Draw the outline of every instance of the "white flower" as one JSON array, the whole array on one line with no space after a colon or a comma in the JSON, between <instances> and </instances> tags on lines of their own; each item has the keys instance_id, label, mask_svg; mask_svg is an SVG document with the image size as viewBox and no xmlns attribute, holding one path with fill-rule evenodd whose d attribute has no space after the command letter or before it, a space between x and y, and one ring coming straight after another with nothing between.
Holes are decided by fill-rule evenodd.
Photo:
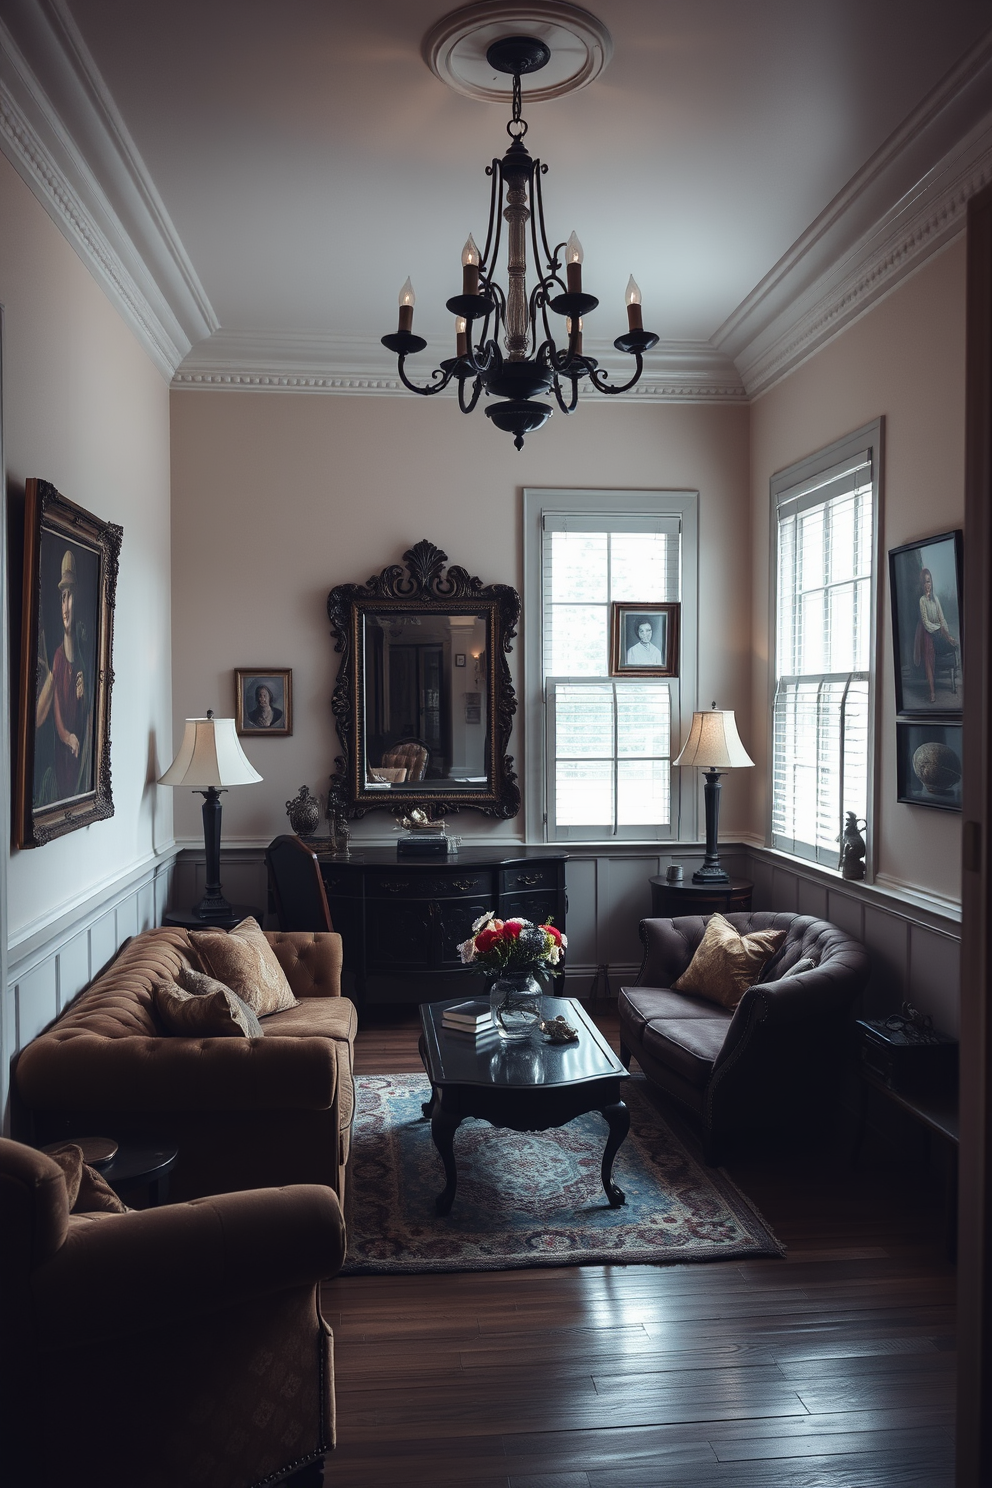
<instances>
[{"instance_id":1,"label":"white flower","mask_svg":"<svg viewBox=\"0 0 992 1488\"><path fill-rule=\"evenodd\" d=\"M546 953L545 958L548 964L552 966L557 965L560 959L560 951L557 945L553 944Z\"/></svg>"},{"instance_id":2,"label":"white flower","mask_svg":"<svg viewBox=\"0 0 992 1488\"><path fill-rule=\"evenodd\" d=\"M474 922L472 926L473 936L478 935L482 929L486 927L491 921L495 919L495 911L488 911Z\"/></svg>"},{"instance_id":3,"label":"white flower","mask_svg":"<svg viewBox=\"0 0 992 1488\"><path fill-rule=\"evenodd\" d=\"M567 948L568 944L567 936L563 932L561 935L561 944L562 948Z\"/></svg>"},{"instance_id":4,"label":"white flower","mask_svg":"<svg viewBox=\"0 0 992 1488\"><path fill-rule=\"evenodd\" d=\"M475 957L475 938L470 938L457 946L462 963L467 965L473 961Z\"/></svg>"}]
</instances>

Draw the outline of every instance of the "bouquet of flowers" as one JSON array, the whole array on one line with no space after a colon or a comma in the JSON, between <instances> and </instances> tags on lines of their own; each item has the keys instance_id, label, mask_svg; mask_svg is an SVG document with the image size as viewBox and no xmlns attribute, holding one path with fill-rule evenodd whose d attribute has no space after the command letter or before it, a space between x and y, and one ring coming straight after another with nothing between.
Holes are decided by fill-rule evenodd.
<instances>
[{"instance_id":1,"label":"bouquet of flowers","mask_svg":"<svg viewBox=\"0 0 992 1488\"><path fill-rule=\"evenodd\" d=\"M462 963L471 969L500 977L509 974L538 971L556 975L567 944L566 936L549 922L539 926L519 917L500 921L491 910L474 922L471 937L458 947Z\"/></svg>"}]
</instances>

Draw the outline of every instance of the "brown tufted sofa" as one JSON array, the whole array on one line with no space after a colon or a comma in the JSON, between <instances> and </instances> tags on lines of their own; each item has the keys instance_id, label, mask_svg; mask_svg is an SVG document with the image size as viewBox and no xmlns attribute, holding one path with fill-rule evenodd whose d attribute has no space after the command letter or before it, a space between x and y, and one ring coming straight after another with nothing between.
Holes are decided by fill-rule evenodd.
<instances>
[{"instance_id":1,"label":"brown tufted sofa","mask_svg":"<svg viewBox=\"0 0 992 1488\"><path fill-rule=\"evenodd\" d=\"M169 1195L175 1199L298 1183L321 1183L333 1189L343 1205L353 1108L353 1045L358 1022L353 1004L340 995L341 941L337 933L265 932L301 1005L264 1018L262 1039L176 1037L166 1034L155 1010L152 988L157 981L173 979L183 965L203 969L184 929L162 928L145 931L125 944L114 960L15 1060L12 1085L13 1136L38 1146L69 1135L103 1135L117 1139L170 1140L180 1147Z\"/></svg>"},{"instance_id":2,"label":"brown tufted sofa","mask_svg":"<svg viewBox=\"0 0 992 1488\"><path fill-rule=\"evenodd\" d=\"M790 913L752 912L724 916L739 933L782 929L786 940L733 1012L705 998L671 989L689 964L702 938L708 916L645 919L639 926L645 953L636 985L619 989L621 1058L628 1067L633 1054L650 1082L680 1103L701 1122L708 1161L718 1162L727 1139L738 1130L789 1121L798 1107L823 1104L841 1067L849 1031L851 1005L867 981L871 963L862 944L825 920ZM797 961L809 956L816 967L793 976L787 974Z\"/></svg>"},{"instance_id":3,"label":"brown tufted sofa","mask_svg":"<svg viewBox=\"0 0 992 1488\"><path fill-rule=\"evenodd\" d=\"M69 1212L65 1176L50 1156L0 1138L0 1459L4 1488L194 1488L259 1488L320 1459L334 1444L333 1338L319 1310L318 1283L338 1270L345 1254L344 1226L336 1196L324 1185L307 1185L234 1194L126 1214Z\"/></svg>"}]
</instances>

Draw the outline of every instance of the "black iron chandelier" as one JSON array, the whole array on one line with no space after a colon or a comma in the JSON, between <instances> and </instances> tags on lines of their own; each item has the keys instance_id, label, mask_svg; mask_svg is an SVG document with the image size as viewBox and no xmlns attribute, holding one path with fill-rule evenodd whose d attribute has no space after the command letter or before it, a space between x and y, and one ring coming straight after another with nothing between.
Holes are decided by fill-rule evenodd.
<instances>
[{"instance_id":1,"label":"black iron chandelier","mask_svg":"<svg viewBox=\"0 0 992 1488\"><path fill-rule=\"evenodd\" d=\"M576 410L582 380L599 393L615 395L629 391L641 378L644 354L658 342L658 336L643 329L639 288L631 276L626 293L628 331L613 342L617 349L634 357L635 371L627 382L615 386L594 358L582 354L583 320L600 302L582 290L582 248L575 234L551 250L545 225L541 181L548 167L530 155L523 141L528 127L522 116L521 76L543 69L552 55L544 42L531 37L509 37L491 44L485 56L492 67L513 77L512 116L506 127L512 141L502 159L494 159L486 171L493 184L485 248L481 253L470 235L462 254L463 292L445 302L456 319L456 356L441 362L428 386L417 386L405 373L406 358L425 349L427 342L412 331L415 294L408 278L401 291L397 333L382 337L382 343L398 356L398 375L406 389L425 396L435 395L455 381L462 413L472 413L483 391L493 400L484 411L498 429L513 434L516 449L523 448L524 436L544 426L554 409L542 399L552 394L565 415ZM507 221L507 289L503 289L494 276L501 243L503 218ZM528 296L526 284L528 220L538 281ZM564 335L556 341L549 314L564 321Z\"/></svg>"}]
</instances>

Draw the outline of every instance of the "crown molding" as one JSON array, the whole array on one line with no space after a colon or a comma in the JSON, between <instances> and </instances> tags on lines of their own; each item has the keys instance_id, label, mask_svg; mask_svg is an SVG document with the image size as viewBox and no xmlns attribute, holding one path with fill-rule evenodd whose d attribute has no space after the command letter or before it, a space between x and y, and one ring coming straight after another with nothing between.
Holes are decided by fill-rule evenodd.
<instances>
[{"instance_id":1,"label":"crown molding","mask_svg":"<svg viewBox=\"0 0 992 1488\"><path fill-rule=\"evenodd\" d=\"M0 148L98 281L164 376L169 378L194 343L215 330L219 323L141 158L63 0L8 0L0 26Z\"/></svg>"},{"instance_id":2,"label":"crown molding","mask_svg":"<svg viewBox=\"0 0 992 1488\"><path fill-rule=\"evenodd\" d=\"M734 360L749 396L760 394L806 359L964 229L968 198L989 181L992 164L992 116L987 109L992 90L992 35L989 31L941 81L847 185L710 339L715 347Z\"/></svg>"},{"instance_id":3,"label":"crown molding","mask_svg":"<svg viewBox=\"0 0 992 1488\"><path fill-rule=\"evenodd\" d=\"M222 330L193 348L173 377L172 387L185 390L258 390L271 392L411 396L397 377L395 363L377 344L363 338L301 332L284 335L260 332ZM746 402L745 389L731 360L706 343L662 342L649 354L640 384L608 401L665 402ZM586 338L585 348L618 383L630 376L632 362L608 344L601 348ZM412 380L426 384L431 369L426 357L421 371L412 359L407 367ZM594 404L598 395L589 394L585 402ZM432 339L436 345L444 341L440 332Z\"/></svg>"}]
</instances>

